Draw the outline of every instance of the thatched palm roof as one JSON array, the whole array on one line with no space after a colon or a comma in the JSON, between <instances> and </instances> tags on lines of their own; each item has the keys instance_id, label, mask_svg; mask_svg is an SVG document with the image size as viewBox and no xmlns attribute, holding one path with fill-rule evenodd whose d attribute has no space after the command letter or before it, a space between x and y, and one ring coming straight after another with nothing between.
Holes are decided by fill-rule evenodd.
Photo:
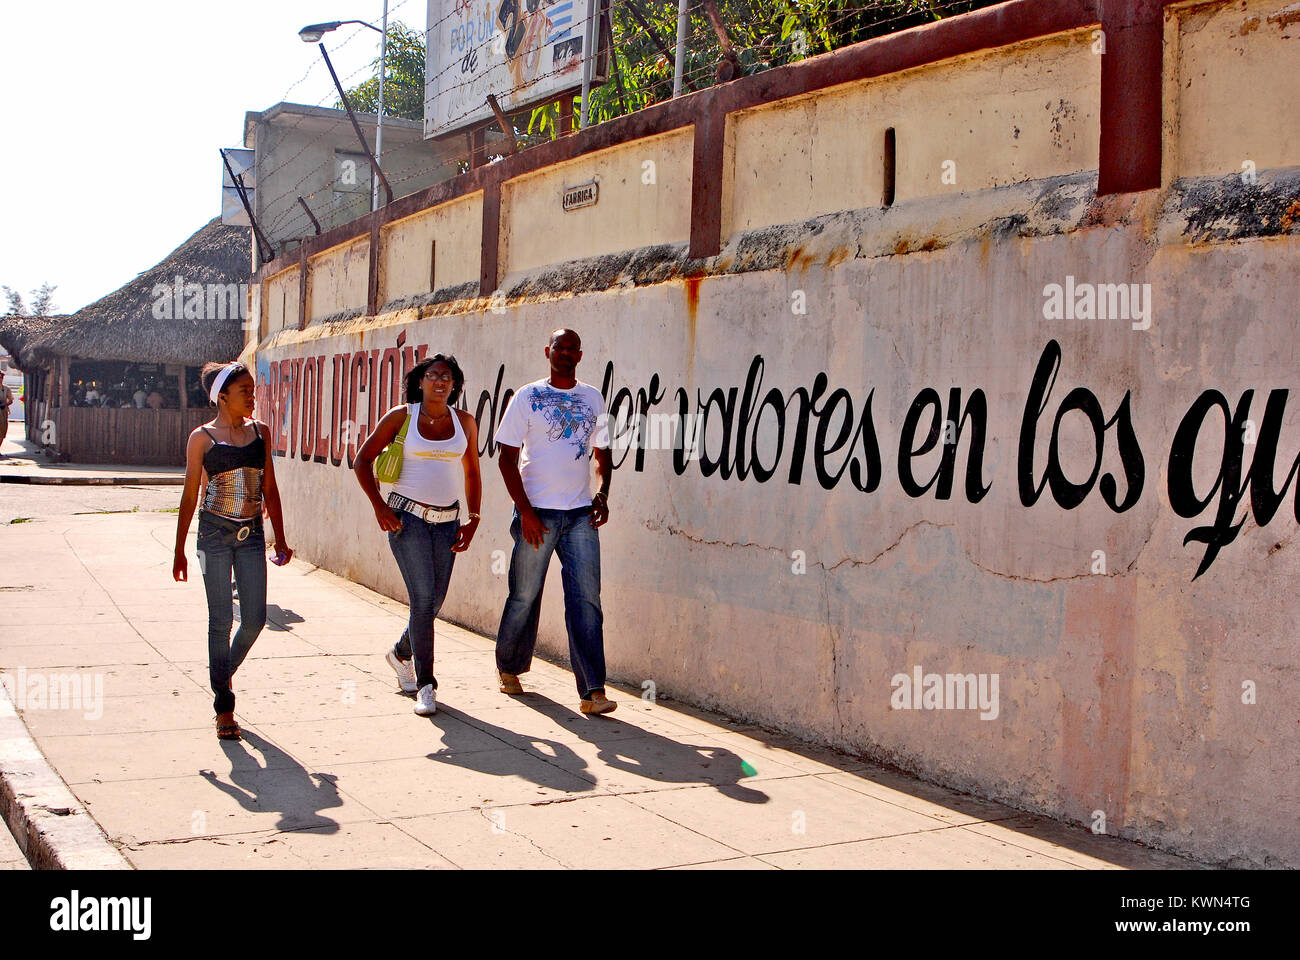
<instances>
[{"instance_id":1,"label":"thatched palm roof","mask_svg":"<svg viewBox=\"0 0 1300 960\"><path fill-rule=\"evenodd\" d=\"M173 290L178 276L182 285L247 285L251 274L250 228L224 225L215 217L153 268L145 271L121 288L65 318L6 318L0 322L0 335L15 341L9 349L24 366L62 356L86 359L197 365L208 360L226 360L234 357L243 349L244 337L239 316L224 307L215 313L206 299L204 310L174 310L174 298L161 293L162 286Z\"/></svg>"},{"instance_id":2,"label":"thatched palm roof","mask_svg":"<svg viewBox=\"0 0 1300 960\"><path fill-rule=\"evenodd\" d=\"M38 359L36 347L42 336L50 333L55 326L68 320L66 315L50 316L35 316L7 315L0 318L0 349L12 356L20 368L26 369L37 364Z\"/></svg>"}]
</instances>

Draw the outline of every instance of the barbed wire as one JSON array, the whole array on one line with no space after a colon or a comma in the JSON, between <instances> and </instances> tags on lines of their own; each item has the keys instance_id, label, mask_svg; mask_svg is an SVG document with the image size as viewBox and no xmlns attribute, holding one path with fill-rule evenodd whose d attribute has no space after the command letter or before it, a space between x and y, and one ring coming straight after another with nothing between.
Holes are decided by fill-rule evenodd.
<instances>
[{"instance_id":1,"label":"barbed wire","mask_svg":"<svg viewBox=\"0 0 1300 960\"><path fill-rule=\"evenodd\" d=\"M667 36L656 30L650 18L630 29L626 21L615 22L618 0L612 0L608 9L602 9L598 0L589 14L576 16L559 36L563 39L587 38L587 26L597 17L597 49L608 42L607 84L613 85L617 105L611 113L607 102L600 119L589 118L588 127L631 113L667 99L664 94L673 81L672 60L663 52L676 46L676 30ZM730 43L735 59L755 57L759 63L739 64L736 79L773 68L769 60L785 49L798 54L801 43L810 57L825 51L825 44L816 41L816 34L833 35L835 29L863 13L898 9L888 0L839 7L826 4L821 11L835 16L813 26L813 37L799 21L785 38L780 36L786 16L797 11L788 6L756 42L747 42L730 29ZM388 179L395 198L409 195L398 188L441 171L457 170L496 161L509 153L484 139L476 141L472 131L499 125L490 113L458 130L464 140L463 148L447 150L453 133L441 134L427 165ZM727 59L712 23L697 5L690 13L686 38L686 67L683 72L684 83L702 90L717 83L719 62ZM537 111L538 106L510 107L506 102L529 90L573 69L571 61L531 75L526 82L496 92L511 129L506 133L522 152L559 136L554 123L548 132L527 132L528 121L523 115ZM442 55L433 58L440 66L424 83L437 89L436 100L483 81L481 72L439 89L436 83L486 49L504 43L504 34L494 28L482 41L466 43L457 55L444 62ZM983 6L992 0L941 0L862 24L862 32L874 37L890 33L900 24L914 26L919 18L938 20L948 11ZM298 195L302 186L334 166L334 156L326 156L273 198L258 200L265 212ZM268 182L313 147L327 139L338 141L337 131L327 130L304 143L295 153L259 175ZM283 205L263 231L272 235L306 216L294 202ZM466 104L466 109L445 118L439 126L456 126L483 112L487 103ZM426 44L444 42L436 28L464 12L453 5L450 11L429 26L425 33ZM666 67L660 76L642 77L629 85L628 76L640 73L650 60ZM648 41L654 47L635 61L621 60L619 55ZM343 87L364 70L373 69L373 62L359 68L340 80ZM333 191L333 177L326 175L327 186L303 197L314 201L324 188ZM309 117L300 117L282 136L288 136ZM571 129L576 133L579 110L575 102ZM301 83L319 63L319 58L289 90ZM360 27L344 43L356 38L365 28ZM328 93L318 105L338 97ZM390 13L410 0L400 0ZM538 52L554 47L543 43ZM550 25L542 37L554 32ZM500 70L499 63L487 69Z\"/></svg>"}]
</instances>

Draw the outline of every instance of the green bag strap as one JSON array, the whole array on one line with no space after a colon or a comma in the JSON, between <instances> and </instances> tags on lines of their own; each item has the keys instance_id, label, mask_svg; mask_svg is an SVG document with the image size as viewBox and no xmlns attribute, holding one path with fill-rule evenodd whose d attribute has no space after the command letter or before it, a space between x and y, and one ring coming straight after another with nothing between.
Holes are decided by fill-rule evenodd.
<instances>
[{"instance_id":1,"label":"green bag strap","mask_svg":"<svg viewBox=\"0 0 1300 960\"><path fill-rule=\"evenodd\" d=\"M407 416L405 421L394 439L394 443L403 444L412 419L408 408Z\"/></svg>"}]
</instances>

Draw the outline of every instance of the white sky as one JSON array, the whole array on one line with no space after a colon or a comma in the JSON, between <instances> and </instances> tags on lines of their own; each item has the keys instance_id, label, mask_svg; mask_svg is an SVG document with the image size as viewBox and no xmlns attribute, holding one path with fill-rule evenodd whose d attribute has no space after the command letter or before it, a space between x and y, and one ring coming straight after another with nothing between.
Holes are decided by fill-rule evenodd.
<instances>
[{"instance_id":1,"label":"white sky","mask_svg":"<svg viewBox=\"0 0 1300 960\"><path fill-rule=\"evenodd\" d=\"M337 94L316 45L302 43L296 32L309 23L351 18L380 24L383 0L269 0L256 4L207 0L5 0L0 15L0 84L10 104L0 156L0 279L25 297L44 280L57 285L54 312L70 313L109 293L150 268L220 211L221 147L242 147L244 111L265 109L282 100L332 106ZM345 89L365 80L378 53L379 33L351 24L324 37ZM389 0L389 16L423 32L427 0Z\"/></svg>"}]
</instances>

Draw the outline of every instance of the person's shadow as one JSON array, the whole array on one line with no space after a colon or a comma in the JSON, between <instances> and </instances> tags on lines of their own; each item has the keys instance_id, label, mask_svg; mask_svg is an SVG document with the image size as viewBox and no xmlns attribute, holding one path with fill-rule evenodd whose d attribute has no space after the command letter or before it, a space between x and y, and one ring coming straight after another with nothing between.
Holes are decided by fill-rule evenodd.
<instances>
[{"instance_id":1,"label":"person's shadow","mask_svg":"<svg viewBox=\"0 0 1300 960\"><path fill-rule=\"evenodd\" d=\"M265 629L274 632L292 632L292 625L305 622L303 617L290 609L280 607L273 603L266 603ZM235 602L234 609L234 619L240 619L240 615L237 590L232 594ZM232 580L232 591L236 590Z\"/></svg>"},{"instance_id":2,"label":"person's shadow","mask_svg":"<svg viewBox=\"0 0 1300 960\"><path fill-rule=\"evenodd\" d=\"M586 762L568 746L546 738L525 736L463 713L440 703L435 714L427 718L431 724L442 731L443 749L427 755L428 759L497 776L519 776L540 786L570 793L587 791L595 788L580 771L586 768ZM508 747L545 762L539 765L511 763L501 764L501 751L483 747L483 733L499 740L502 748ZM575 789L572 785L575 778L584 782L585 786ZM520 740L528 741L528 747L520 747Z\"/></svg>"},{"instance_id":3,"label":"person's shadow","mask_svg":"<svg viewBox=\"0 0 1300 960\"><path fill-rule=\"evenodd\" d=\"M598 759L610 768L664 783L709 784L729 798L748 803L766 803L771 799L762 791L742 785L739 781L754 774L745 770L741 757L722 746L686 744L623 722L609 715L588 718L533 690L514 699L578 734L582 739L598 748Z\"/></svg>"},{"instance_id":4,"label":"person's shadow","mask_svg":"<svg viewBox=\"0 0 1300 960\"><path fill-rule=\"evenodd\" d=\"M267 603L266 608L267 615L266 624L266 629L273 631L292 632L292 625L305 622L303 617L290 609L280 607L273 603Z\"/></svg>"},{"instance_id":5,"label":"person's shadow","mask_svg":"<svg viewBox=\"0 0 1300 960\"><path fill-rule=\"evenodd\" d=\"M319 815L317 811L342 806L336 785L337 776L331 774L309 773L287 754L256 734L244 729L242 741L222 741L221 746L231 763L230 783L223 782L211 769L198 771L208 782L237 801L243 809L255 812L279 812L280 817L276 825L277 830L319 829L326 833L337 833L340 825L327 817ZM259 764L254 753L242 745L246 742L263 757L264 763Z\"/></svg>"}]
</instances>

